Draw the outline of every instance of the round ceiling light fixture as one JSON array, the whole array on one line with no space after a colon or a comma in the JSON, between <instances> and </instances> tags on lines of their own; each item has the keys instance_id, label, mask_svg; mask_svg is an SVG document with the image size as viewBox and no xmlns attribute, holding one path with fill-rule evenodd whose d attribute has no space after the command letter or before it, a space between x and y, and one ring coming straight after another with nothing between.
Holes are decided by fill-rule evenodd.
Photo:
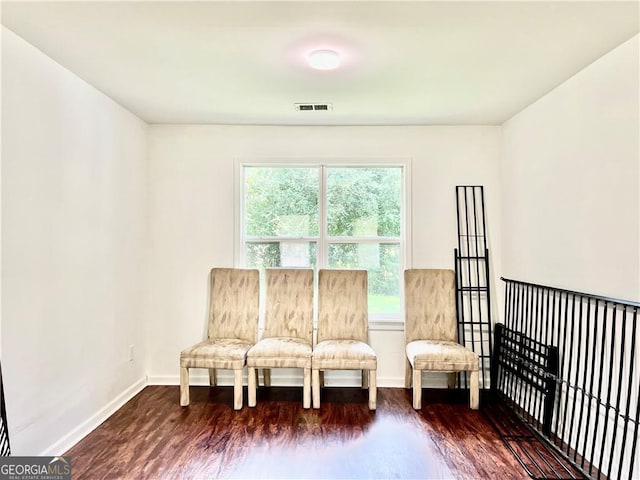
<instances>
[{"instance_id":1,"label":"round ceiling light fixture","mask_svg":"<svg viewBox=\"0 0 640 480\"><path fill-rule=\"evenodd\" d=\"M340 62L340 56L336 51L330 50L316 50L309 53L308 58L309 65L313 68L319 70L330 70L335 69L339 66Z\"/></svg>"}]
</instances>

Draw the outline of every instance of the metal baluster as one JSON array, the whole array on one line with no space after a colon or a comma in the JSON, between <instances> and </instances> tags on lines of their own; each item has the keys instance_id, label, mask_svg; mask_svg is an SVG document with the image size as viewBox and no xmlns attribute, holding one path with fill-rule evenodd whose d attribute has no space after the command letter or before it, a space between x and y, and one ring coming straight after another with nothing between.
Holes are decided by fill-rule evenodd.
<instances>
[{"instance_id":1,"label":"metal baluster","mask_svg":"<svg viewBox=\"0 0 640 480\"><path fill-rule=\"evenodd\" d=\"M630 418L631 392L633 381L633 377L635 362L635 356L638 316L638 308L636 306L633 312L630 354L628 384L627 396L625 412L625 419L622 437L622 443L618 463L622 467L626 443L628 429ZM635 442L637 442L638 431L637 430L637 418L636 420L636 428L635 437L633 445L633 451L630 462L629 473L629 478L633 473L633 465L631 462L633 460L635 451ZM619 468L617 478L621 480L622 468ZM639 394L638 399L638 404L640 407L640 393ZM640 392L640 382L639 381L639 393Z\"/></svg>"}]
</instances>

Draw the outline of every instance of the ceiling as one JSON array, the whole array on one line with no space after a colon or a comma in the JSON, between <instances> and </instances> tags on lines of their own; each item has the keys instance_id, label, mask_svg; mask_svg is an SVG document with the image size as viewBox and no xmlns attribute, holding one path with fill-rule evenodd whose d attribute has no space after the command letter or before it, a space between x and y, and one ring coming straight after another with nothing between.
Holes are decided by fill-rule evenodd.
<instances>
[{"instance_id":1,"label":"ceiling","mask_svg":"<svg viewBox=\"0 0 640 480\"><path fill-rule=\"evenodd\" d=\"M361 1L235 1L200 2L154 1L128 2L2 2L2 24L149 123L313 125L336 125L481 124L498 125L612 49L639 32L639 1L470 2L450 1L375 2ZM308 51L328 47L341 53L342 67L331 71L314 71L305 64ZM334 110L326 112L295 111L294 102L330 102Z\"/></svg>"}]
</instances>

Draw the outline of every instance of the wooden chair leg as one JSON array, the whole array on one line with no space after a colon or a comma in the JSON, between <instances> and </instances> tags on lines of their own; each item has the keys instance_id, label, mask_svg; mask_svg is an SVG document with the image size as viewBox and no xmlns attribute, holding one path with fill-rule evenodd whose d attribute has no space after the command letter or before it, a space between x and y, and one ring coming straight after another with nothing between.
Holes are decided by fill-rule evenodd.
<instances>
[{"instance_id":1,"label":"wooden chair leg","mask_svg":"<svg viewBox=\"0 0 640 480\"><path fill-rule=\"evenodd\" d=\"M369 371L365 370L362 370L361 373L361 388L364 389L368 388L369 386Z\"/></svg>"},{"instance_id":2,"label":"wooden chair leg","mask_svg":"<svg viewBox=\"0 0 640 480\"><path fill-rule=\"evenodd\" d=\"M405 388L411 388L412 382L412 366L407 356L405 363Z\"/></svg>"},{"instance_id":3,"label":"wooden chair leg","mask_svg":"<svg viewBox=\"0 0 640 480\"><path fill-rule=\"evenodd\" d=\"M235 369L234 372L234 410L241 410L243 402L243 369Z\"/></svg>"},{"instance_id":4,"label":"wooden chair leg","mask_svg":"<svg viewBox=\"0 0 640 480\"><path fill-rule=\"evenodd\" d=\"M369 402L369 410L376 410L377 400L377 382L376 378L377 370L369 370L368 373Z\"/></svg>"},{"instance_id":5,"label":"wooden chair leg","mask_svg":"<svg viewBox=\"0 0 640 480\"><path fill-rule=\"evenodd\" d=\"M186 367L180 367L180 406L188 406L190 402L189 391L189 369Z\"/></svg>"},{"instance_id":6,"label":"wooden chair leg","mask_svg":"<svg viewBox=\"0 0 640 480\"><path fill-rule=\"evenodd\" d=\"M209 371L209 384L211 387L215 387L217 384L217 373L216 369L212 368L210 368Z\"/></svg>"},{"instance_id":7,"label":"wooden chair leg","mask_svg":"<svg viewBox=\"0 0 640 480\"><path fill-rule=\"evenodd\" d=\"M311 405L311 369L306 367L303 371L303 409L309 409Z\"/></svg>"},{"instance_id":8,"label":"wooden chair leg","mask_svg":"<svg viewBox=\"0 0 640 480\"><path fill-rule=\"evenodd\" d=\"M248 407L255 407L257 402L257 384L257 369L253 367L248 367Z\"/></svg>"},{"instance_id":9,"label":"wooden chair leg","mask_svg":"<svg viewBox=\"0 0 640 480\"><path fill-rule=\"evenodd\" d=\"M417 410L421 409L422 391L421 371L413 368L413 408Z\"/></svg>"},{"instance_id":10,"label":"wooden chair leg","mask_svg":"<svg viewBox=\"0 0 640 480\"><path fill-rule=\"evenodd\" d=\"M265 387L270 387L271 385L271 370L269 369L263 369L263 383Z\"/></svg>"},{"instance_id":11,"label":"wooden chair leg","mask_svg":"<svg viewBox=\"0 0 640 480\"><path fill-rule=\"evenodd\" d=\"M457 376L457 372L447 373L447 386L450 390L451 389L455 388L456 384Z\"/></svg>"},{"instance_id":12,"label":"wooden chair leg","mask_svg":"<svg viewBox=\"0 0 640 480\"><path fill-rule=\"evenodd\" d=\"M479 410L479 371L472 371L470 375L470 408L474 410Z\"/></svg>"},{"instance_id":13,"label":"wooden chair leg","mask_svg":"<svg viewBox=\"0 0 640 480\"><path fill-rule=\"evenodd\" d=\"M320 408L320 391L321 387L320 376L320 371L316 369L312 369L312 390L313 404L313 408L316 409Z\"/></svg>"},{"instance_id":14,"label":"wooden chair leg","mask_svg":"<svg viewBox=\"0 0 640 480\"><path fill-rule=\"evenodd\" d=\"M319 371L320 379L320 387L323 388L324 388L325 384L325 372L323 371Z\"/></svg>"}]
</instances>

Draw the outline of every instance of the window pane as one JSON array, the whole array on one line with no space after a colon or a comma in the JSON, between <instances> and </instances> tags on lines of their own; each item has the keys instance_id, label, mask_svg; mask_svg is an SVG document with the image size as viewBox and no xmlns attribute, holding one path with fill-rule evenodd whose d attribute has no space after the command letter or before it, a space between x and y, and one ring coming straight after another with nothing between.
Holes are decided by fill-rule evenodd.
<instances>
[{"instance_id":1,"label":"window pane","mask_svg":"<svg viewBox=\"0 0 640 480\"><path fill-rule=\"evenodd\" d=\"M369 311L376 319L399 318L401 311L401 227L403 166L290 166L243 166L242 180L243 184L242 246L244 250L245 266L259 269L263 277L265 268L289 267L296 268L363 268L369 272Z\"/></svg>"},{"instance_id":2,"label":"window pane","mask_svg":"<svg viewBox=\"0 0 640 480\"><path fill-rule=\"evenodd\" d=\"M245 234L249 236L318 236L318 209L319 171L317 167L311 168L285 167L244 167L245 217Z\"/></svg>"},{"instance_id":3,"label":"window pane","mask_svg":"<svg viewBox=\"0 0 640 480\"><path fill-rule=\"evenodd\" d=\"M284 241L280 242L246 243L246 265L251 268L258 268L262 271L264 268L285 267L298 267L315 268L317 256L316 242L298 241Z\"/></svg>"},{"instance_id":4,"label":"window pane","mask_svg":"<svg viewBox=\"0 0 640 480\"><path fill-rule=\"evenodd\" d=\"M347 168L327 167L327 220L329 236L371 236L394 237L400 236L401 218L401 180L402 168L396 167L372 168L368 167L356 168Z\"/></svg>"},{"instance_id":5,"label":"window pane","mask_svg":"<svg viewBox=\"0 0 640 480\"><path fill-rule=\"evenodd\" d=\"M369 314L375 314L401 313L400 299L400 248L398 244L370 243L351 243L347 244L329 244L329 268L362 268L368 270L369 306Z\"/></svg>"}]
</instances>

